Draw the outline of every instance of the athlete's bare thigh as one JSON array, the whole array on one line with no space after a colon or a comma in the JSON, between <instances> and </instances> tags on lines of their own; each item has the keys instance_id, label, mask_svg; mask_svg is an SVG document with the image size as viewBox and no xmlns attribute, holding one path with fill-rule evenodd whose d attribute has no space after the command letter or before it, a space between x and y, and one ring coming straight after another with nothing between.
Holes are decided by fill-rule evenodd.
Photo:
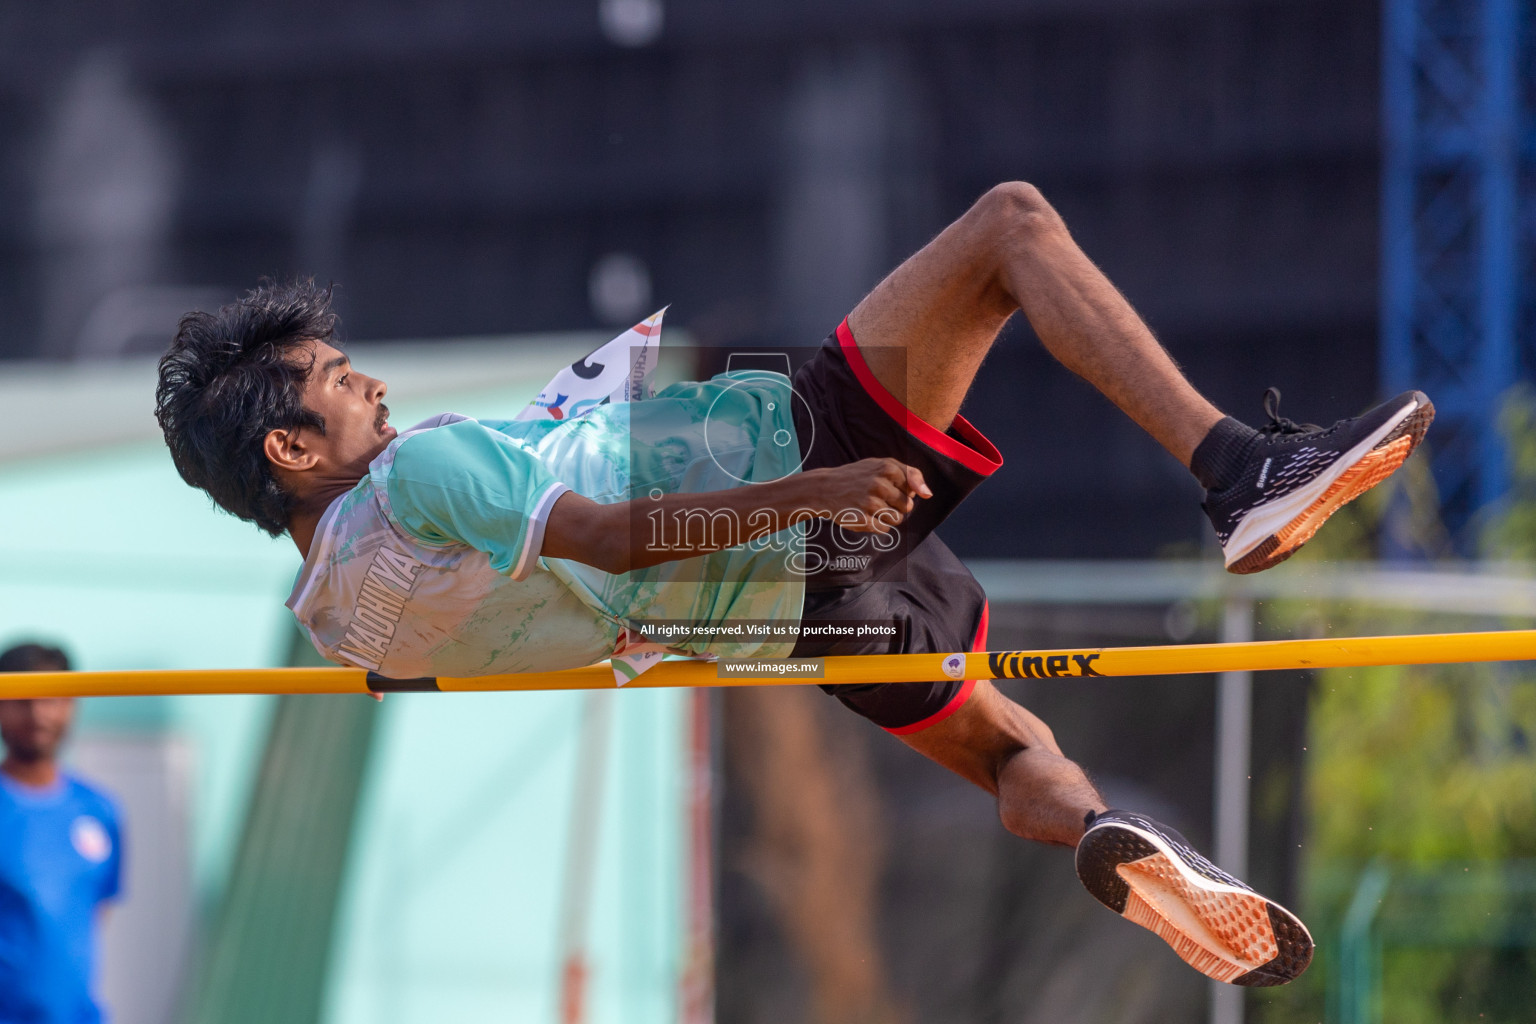
<instances>
[{"instance_id":1,"label":"athlete's bare thigh","mask_svg":"<svg viewBox=\"0 0 1536 1024\"><path fill-rule=\"evenodd\" d=\"M1006 320L1017 308L997 280L997 253L995 197L990 193L883 280L849 315L849 328L876 377L914 413L940 430L949 428L987 352Z\"/></svg>"}]
</instances>

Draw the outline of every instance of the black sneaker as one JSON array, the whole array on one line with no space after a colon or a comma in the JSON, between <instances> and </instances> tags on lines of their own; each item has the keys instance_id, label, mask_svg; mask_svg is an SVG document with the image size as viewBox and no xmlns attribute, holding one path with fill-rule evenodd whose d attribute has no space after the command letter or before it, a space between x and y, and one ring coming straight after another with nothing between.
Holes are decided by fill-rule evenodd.
<instances>
[{"instance_id":1,"label":"black sneaker","mask_svg":"<svg viewBox=\"0 0 1536 1024\"><path fill-rule=\"evenodd\" d=\"M1304 924L1288 911L1221 870L1192 849L1179 833L1143 815L1111 809L1096 816L1075 849L1077 875L1091 894L1111 910L1157 934L1196 970L1214 979L1242 986L1273 986L1290 982L1304 971L1312 958L1313 942Z\"/></svg>"},{"instance_id":2,"label":"black sneaker","mask_svg":"<svg viewBox=\"0 0 1536 1024\"><path fill-rule=\"evenodd\" d=\"M1212 522L1223 550L1227 570L1240 575L1266 570L1294 554L1336 510L1390 476L1405 460L1422 439L1434 416L1433 405L1423 393L1411 390L1354 418L1342 420L1327 428L1295 423L1278 415L1279 390L1269 388L1263 402L1271 423L1263 427L1238 481L1220 491L1208 491L1202 506Z\"/></svg>"}]
</instances>

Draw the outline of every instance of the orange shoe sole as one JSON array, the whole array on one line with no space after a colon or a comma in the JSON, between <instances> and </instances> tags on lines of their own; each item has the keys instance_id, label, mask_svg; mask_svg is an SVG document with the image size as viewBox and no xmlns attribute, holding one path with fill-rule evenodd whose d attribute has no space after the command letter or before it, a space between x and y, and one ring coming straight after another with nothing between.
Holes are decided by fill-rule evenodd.
<instances>
[{"instance_id":1,"label":"orange shoe sole","mask_svg":"<svg viewBox=\"0 0 1536 1024\"><path fill-rule=\"evenodd\" d=\"M1090 893L1108 908L1162 938L1183 961L1213 980L1248 987L1265 987L1285 984L1303 973L1311 962L1315 944L1303 923L1295 915L1257 892L1207 877L1182 862L1149 833L1128 825L1098 831L1090 830L1078 848L1078 876Z\"/></svg>"}]
</instances>

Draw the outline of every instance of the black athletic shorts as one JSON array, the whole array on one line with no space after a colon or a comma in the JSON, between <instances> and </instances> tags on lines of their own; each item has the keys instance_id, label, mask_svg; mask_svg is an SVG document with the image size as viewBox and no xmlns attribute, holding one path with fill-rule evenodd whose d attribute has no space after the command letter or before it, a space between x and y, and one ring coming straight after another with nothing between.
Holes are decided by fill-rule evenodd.
<instances>
[{"instance_id":1,"label":"black athletic shorts","mask_svg":"<svg viewBox=\"0 0 1536 1024\"><path fill-rule=\"evenodd\" d=\"M919 500L912 514L878 547L869 534L844 532L827 520L814 520L806 538L811 566L801 624L865 622L895 624L894 640L801 635L792 656L969 651L986 649L987 605L981 586L933 531L972 490L1003 463L996 447L960 415L946 432L919 419L872 375L845 320L793 379L794 390L805 402L796 402L794 412L805 469L836 466L872 457L891 457L920 469L934 496ZM932 683L824 685L823 689L878 725L896 734L913 733L945 719L966 702L976 681L949 681Z\"/></svg>"}]
</instances>

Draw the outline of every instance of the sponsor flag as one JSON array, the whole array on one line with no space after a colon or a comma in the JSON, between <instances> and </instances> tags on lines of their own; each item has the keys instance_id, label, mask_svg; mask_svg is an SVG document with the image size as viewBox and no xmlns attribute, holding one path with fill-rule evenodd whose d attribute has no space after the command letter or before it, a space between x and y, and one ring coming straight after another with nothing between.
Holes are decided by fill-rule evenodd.
<instances>
[{"instance_id":1,"label":"sponsor flag","mask_svg":"<svg viewBox=\"0 0 1536 1024\"><path fill-rule=\"evenodd\" d=\"M659 350L661 326L666 307L571 365L560 370L529 406L515 418L521 420L576 418L603 404L640 400L654 395L653 380Z\"/></svg>"},{"instance_id":2,"label":"sponsor flag","mask_svg":"<svg viewBox=\"0 0 1536 1024\"><path fill-rule=\"evenodd\" d=\"M659 353L661 327L666 307L557 373L534 400L515 419L522 420L577 418L604 404L642 400L654 396L653 378ZM621 687L663 659L664 651L660 646L634 642L627 628L620 641L621 648L628 647L627 653L614 652L610 660L616 685Z\"/></svg>"}]
</instances>

